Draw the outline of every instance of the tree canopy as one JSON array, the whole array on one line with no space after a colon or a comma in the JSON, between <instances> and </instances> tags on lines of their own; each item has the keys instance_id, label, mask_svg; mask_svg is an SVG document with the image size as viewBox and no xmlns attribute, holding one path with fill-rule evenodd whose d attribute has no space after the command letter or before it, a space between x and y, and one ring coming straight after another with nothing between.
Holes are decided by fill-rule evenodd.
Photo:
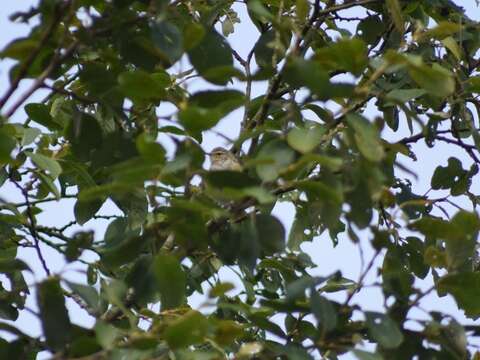
<instances>
[{"instance_id":1,"label":"tree canopy","mask_svg":"<svg viewBox=\"0 0 480 360\"><path fill-rule=\"evenodd\" d=\"M0 58L14 60L0 97L0 271L2 275L0 293L0 358L31 359L44 350L56 359L335 359L344 353L362 359L476 359L480 327L445 312L423 307L422 300L429 296L451 296L468 321L480 317L480 274L477 254L480 146L479 120L480 108L480 25L451 0L255 0L241 1L225 0L42 0L28 11L11 14L11 20L28 24L31 32L25 37L13 39L0 53ZM319 275L311 252L304 252L305 244L320 236L333 245L350 241L358 248L362 266L358 278L346 278L337 267ZM208 171L208 150L213 147L202 139L214 132L241 162L243 171ZM81 271L81 280L74 282L61 271L52 271L45 249L49 247ZM41 322L43 336L34 336L14 322L20 313L29 311ZM58 227L49 221L46 205L57 202L75 219ZM288 203L296 212L290 229L271 211L277 203ZM380 290L373 302L382 305L382 311L372 311L355 297L369 287ZM66 304L73 300L95 321L92 327L80 326ZM410 169L413 161L426 169L434 159L420 150L422 144L444 157L432 173ZM228 40L240 25L251 27L257 37L240 43ZM239 130L233 139L219 130L226 120ZM98 211L107 201L119 208L115 216ZM242 286L217 275L228 267ZM91 230L93 224L108 221L105 233ZM33 249L34 260L22 257L22 249ZM429 184L426 193L415 188L419 180ZM35 310L24 304L31 297L35 297ZM431 287L418 285L425 279Z\"/></svg>"}]
</instances>

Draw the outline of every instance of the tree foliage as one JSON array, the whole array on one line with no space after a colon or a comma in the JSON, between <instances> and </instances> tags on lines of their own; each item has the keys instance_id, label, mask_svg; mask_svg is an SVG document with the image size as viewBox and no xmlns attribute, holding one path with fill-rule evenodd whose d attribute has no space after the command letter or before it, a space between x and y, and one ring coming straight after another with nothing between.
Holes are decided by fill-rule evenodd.
<instances>
[{"instance_id":1,"label":"tree foliage","mask_svg":"<svg viewBox=\"0 0 480 360\"><path fill-rule=\"evenodd\" d=\"M1 59L14 59L0 103L0 248L0 272L4 274L0 295L0 330L9 335L0 341L0 358L30 358L47 349L55 358L156 359L310 359L322 356L331 360L347 352L361 359L464 359L474 357L478 325L463 324L449 314L419 306L427 295L451 296L469 320L480 317L480 277L476 252L480 222L477 212L479 197L471 183L478 185L480 92L479 25L450 0L357 0L349 1L321 0L179 1L153 0L41 0L35 8L10 15L12 20L32 24L29 35L12 40L0 53ZM373 248L357 279L347 279L335 267L320 276L303 245L322 234L334 244L351 241L360 249ZM241 129L229 145L242 162L244 172L206 171L204 134L217 131L220 121L239 108L229 119ZM29 297L35 298L44 336L35 337L14 324ZM414 173L407 164L409 159L427 165L432 161L417 144L436 150L446 143L451 156L431 173ZM66 262L84 269L83 281L74 282L59 271L52 271L44 251L47 246L64 256ZM70 212L63 199L73 201L72 222L56 227L49 223L45 204L57 202ZM241 45L229 40L240 24L254 28L258 37L242 56ZM271 210L281 201L295 208L295 216L289 232ZM354 298L369 286L381 290L371 302L384 303L383 311L375 312ZM66 310L67 298L76 302L95 322L89 329L75 323L75 314ZM219 279L218 272L229 267L242 285ZM106 215L99 210L106 203L116 204L119 215ZM430 183L428 192L420 194L414 185L417 178ZM92 224L107 220L106 233L90 231ZM23 247L35 250L36 260L24 262ZM431 288L419 287L420 279L431 279ZM256 84L266 84L264 93L254 94ZM200 90L191 91L191 84L202 79ZM418 307L426 311L422 319L414 318Z\"/></svg>"}]
</instances>

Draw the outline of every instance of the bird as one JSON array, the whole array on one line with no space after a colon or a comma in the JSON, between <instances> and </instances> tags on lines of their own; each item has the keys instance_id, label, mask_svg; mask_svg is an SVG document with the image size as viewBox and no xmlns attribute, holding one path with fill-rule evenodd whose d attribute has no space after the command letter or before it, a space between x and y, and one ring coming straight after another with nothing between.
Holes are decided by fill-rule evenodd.
<instances>
[{"instance_id":1,"label":"bird","mask_svg":"<svg viewBox=\"0 0 480 360\"><path fill-rule=\"evenodd\" d=\"M244 170L238 158L230 151L224 148L220 147L215 147L209 154L211 163L210 168L211 171L236 171L240 172Z\"/></svg>"}]
</instances>

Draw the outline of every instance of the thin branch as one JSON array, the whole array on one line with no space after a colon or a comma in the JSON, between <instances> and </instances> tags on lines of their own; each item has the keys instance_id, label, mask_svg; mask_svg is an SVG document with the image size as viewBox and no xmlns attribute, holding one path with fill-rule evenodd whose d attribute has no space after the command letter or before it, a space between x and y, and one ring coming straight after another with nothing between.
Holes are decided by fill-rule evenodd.
<instances>
[{"instance_id":1,"label":"thin branch","mask_svg":"<svg viewBox=\"0 0 480 360\"><path fill-rule=\"evenodd\" d=\"M13 184L20 190L24 197L27 208L26 211L29 221L27 225L33 238L34 242L34 247L37 253L37 255L46 274L49 277L51 273L47 265L40 248L40 242L36 227L36 223L35 219L29 199L28 191L22 187L18 182L12 179Z\"/></svg>"},{"instance_id":2,"label":"thin branch","mask_svg":"<svg viewBox=\"0 0 480 360\"><path fill-rule=\"evenodd\" d=\"M56 70L57 66L64 62L65 60L69 58L79 45L79 39L71 43L66 49L62 56L55 55L50 63L40 76L34 80L34 83L30 87L12 106L4 115L7 118L11 117L26 100L36 91L43 86L44 81Z\"/></svg>"},{"instance_id":3,"label":"thin branch","mask_svg":"<svg viewBox=\"0 0 480 360\"><path fill-rule=\"evenodd\" d=\"M357 292L357 291L362 289L363 287L363 283L367 275L373 267L375 263L375 261L381 252L381 248L375 251L375 252L367 266L363 272L360 276L358 281L357 282L357 286L350 292L345 301L343 305L343 306L347 306Z\"/></svg>"},{"instance_id":4,"label":"thin branch","mask_svg":"<svg viewBox=\"0 0 480 360\"><path fill-rule=\"evenodd\" d=\"M64 15L64 10L69 6L69 2L66 2L61 8L57 10L55 15L51 23L46 30L40 39L35 49L31 52L29 56L21 66L16 77L12 82L9 88L5 94L0 100L0 110L4 106L11 96L15 91L17 89L20 82L25 76L27 74L30 67L46 44L50 39L54 31Z\"/></svg>"}]
</instances>

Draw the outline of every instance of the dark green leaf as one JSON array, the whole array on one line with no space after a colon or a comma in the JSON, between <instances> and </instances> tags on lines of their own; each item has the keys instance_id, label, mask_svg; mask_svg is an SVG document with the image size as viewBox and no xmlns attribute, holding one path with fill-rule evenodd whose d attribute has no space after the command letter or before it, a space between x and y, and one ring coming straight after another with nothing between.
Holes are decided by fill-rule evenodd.
<instances>
[{"instance_id":1,"label":"dark green leaf","mask_svg":"<svg viewBox=\"0 0 480 360\"><path fill-rule=\"evenodd\" d=\"M98 294L94 287L81 284L73 283L66 280L67 285L69 286L73 293L74 293L80 297L90 309L98 313L101 309L100 304L100 299Z\"/></svg>"},{"instance_id":2,"label":"dark green leaf","mask_svg":"<svg viewBox=\"0 0 480 360\"><path fill-rule=\"evenodd\" d=\"M462 272L460 273L448 274L440 279L437 284L437 288L439 292L447 292L453 295L459 307L465 311L466 316L474 318L480 317L480 273L476 272Z\"/></svg>"},{"instance_id":3,"label":"dark green leaf","mask_svg":"<svg viewBox=\"0 0 480 360\"><path fill-rule=\"evenodd\" d=\"M231 68L233 65L233 59L231 49L226 40L214 30L207 32L198 45L189 51L189 58L192 64L200 75L201 75L207 80L215 84L224 85L228 82L230 77L221 72L217 72L214 70L221 68Z\"/></svg>"},{"instance_id":4,"label":"dark green leaf","mask_svg":"<svg viewBox=\"0 0 480 360\"><path fill-rule=\"evenodd\" d=\"M383 347L388 349L397 348L403 341L404 337L397 324L387 315L379 313L373 312L365 312L366 322L369 332L373 339L379 343Z\"/></svg>"},{"instance_id":5,"label":"dark green leaf","mask_svg":"<svg viewBox=\"0 0 480 360\"><path fill-rule=\"evenodd\" d=\"M153 270L157 282L157 286L160 293L162 309L170 309L182 305L185 300L186 288L186 276L179 262L174 256L168 255L157 255L153 263Z\"/></svg>"},{"instance_id":6,"label":"dark green leaf","mask_svg":"<svg viewBox=\"0 0 480 360\"><path fill-rule=\"evenodd\" d=\"M378 131L375 126L362 116L353 113L347 115L347 124L353 129L355 142L359 150L364 157L370 161L375 162L381 161L384 156L384 150L379 137Z\"/></svg>"},{"instance_id":7,"label":"dark green leaf","mask_svg":"<svg viewBox=\"0 0 480 360\"><path fill-rule=\"evenodd\" d=\"M87 201L81 200L77 200L74 207L74 213L76 221L81 225L85 224L89 220L94 216L101 207L104 201L98 199L95 200Z\"/></svg>"},{"instance_id":8,"label":"dark green leaf","mask_svg":"<svg viewBox=\"0 0 480 360\"><path fill-rule=\"evenodd\" d=\"M192 310L170 324L165 331L165 338L171 348L176 349L203 342L207 332L208 326L208 322L205 316L199 312Z\"/></svg>"},{"instance_id":9,"label":"dark green leaf","mask_svg":"<svg viewBox=\"0 0 480 360\"><path fill-rule=\"evenodd\" d=\"M266 255L272 255L279 252L283 251L285 247L285 230L281 222L276 218L270 215L260 214L253 219L256 228L258 240L260 242L262 250L264 251Z\"/></svg>"},{"instance_id":10,"label":"dark green leaf","mask_svg":"<svg viewBox=\"0 0 480 360\"><path fill-rule=\"evenodd\" d=\"M151 30L153 42L160 51L165 60L166 65L169 66L173 65L180 58L183 53L182 35L177 27L173 24L167 21L163 20L164 21L158 21L151 25Z\"/></svg>"},{"instance_id":11,"label":"dark green leaf","mask_svg":"<svg viewBox=\"0 0 480 360\"><path fill-rule=\"evenodd\" d=\"M57 278L49 278L38 285L37 294L37 299L42 325L43 332L46 338L47 345L53 350L59 351L65 348L71 339L71 325L67 310L65 305L65 301L62 289Z\"/></svg>"},{"instance_id":12,"label":"dark green leaf","mask_svg":"<svg viewBox=\"0 0 480 360\"><path fill-rule=\"evenodd\" d=\"M48 106L44 104L36 103L30 103L25 106L25 111L30 119L41 125L42 125L51 130L57 130L61 129L60 125L55 122L50 114L50 110Z\"/></svg>"},{"instance_id":13,"label":"dark green leaf","mask_svg":"<svg viewBox=\"0 0 480 360\"><path fill-rule=\"evenodd\" d=\"M162 72L151 74L141 70L134 71L125 72L119 75L118 81L122 92L127 96L134 100L159 100L165 97L165 88L170 85L170 79L168 75Z\"/></svg>"},{"instance_id":14,"label":"dark green leaf","mask_svg":"<svg viewBox=\"0 0 480 360\"><path fill-rule=\"evenodd\" d=\"M54 159L38 153L26 152L26 153L35 164L36 165L40 168L48 172L50 176L54 179L55 179L59 176L62 171L62 169L59 163L55 160Z\"/></svg>"},{"instance_id":15,"label":"dark green leaf","mask_svg":"<svg viewBox=\"0 0 480 360\"><path fill-rule=\"evenodd\" d=\"M318 326L322 329L323 332L328 332L336 328L337 324L337 312L332 303L328 300L322 296L313 288L311 290L310 304L312 312L315 316L318 322Z\"/></svg>"}]
</instances>

